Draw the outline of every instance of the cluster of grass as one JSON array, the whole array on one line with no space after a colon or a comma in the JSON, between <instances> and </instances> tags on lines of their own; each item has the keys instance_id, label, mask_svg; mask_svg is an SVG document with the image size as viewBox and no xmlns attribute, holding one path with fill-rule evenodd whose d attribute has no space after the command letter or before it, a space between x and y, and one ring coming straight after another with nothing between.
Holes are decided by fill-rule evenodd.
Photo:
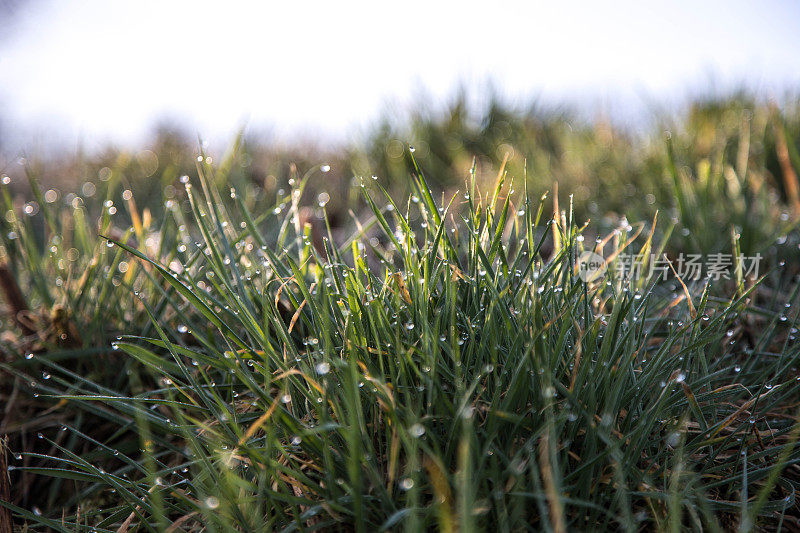
<instances>
[{"instance_id":1,"label":"cluster of grass","mask_svg":"<svg viewBox=\"0 0 800 533\"><path fill-rule=\"evenodd\" d=\"M216 164L201 151L191 177L178 174L185 162L148 175L163 180L137 207L138 187L130 182L130 160L107 166L88 194L65 196L30 177L32 198L20 208L3 184L3 291L14 316L5 318L1 383L6 415L2 430L12 436L9 471L13 498L0 502L31 530L103 531L422 530L748 529L797 526L798 445L797 265L790 264L797 242L791 175L796 150L786 112L745 108L736 114L736 129L691 127L634 163L652 170L629 178L658 201L631 202L629 219L607 216L585 227L590 206L580 213L568 178L545 199L542 185L510 156L490 179L478 174L479 152L461 191L449 191L447 175L434 187L419 169L415 151L402 147L404 191L388 169L376 179L345 180L344 191L322 191L331 169L325 164L270 186L246 180L251 154L239 145ZM615 266L623 255L697 251L765 254L760 277L749 276L734 262L730 279L685 281L619 277ZM609 257L608 275L587 282L576 275L576 258L589 249ZM597 192L595 212L609 213L617 200ZM666 221L645 228L659 205ZM13 301L14 286L28 288L22 302ZM705 151L700 138L724 139ZM765 148L777 132L785 146ZM598 183L623 186L625 177ZM770 170L772 151L782 161ZM532 153L547 143L530 141Z\"/></svg>"}]
</instances>

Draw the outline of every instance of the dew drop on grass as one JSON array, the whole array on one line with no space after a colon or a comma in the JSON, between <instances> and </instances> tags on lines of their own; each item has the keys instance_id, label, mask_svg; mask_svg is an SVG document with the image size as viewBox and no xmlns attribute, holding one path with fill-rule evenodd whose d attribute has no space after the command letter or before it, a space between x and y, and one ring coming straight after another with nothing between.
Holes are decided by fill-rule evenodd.
<instances>
[{"instance_id":1,"label":"dew drop on grass","mask_svg":"<svg viewBox=\"0 0 800 533\"><path fill-rule=\"evenodd\" d=\"M29 360L33 358L34 356L34 354L32 353L28 353L25 355L25 359Z\"/></svg>"},{"instance_id":2,"label":"dew drop on grass","mask_svg":"<svg viewBox=\"0 0 800 533\"><path fill-rule=\"evenodd\" d=\"M734 372L738 373L741 372L741 366L739 365L735 365L734 368Z\"/></svg>"},{"instance_id":3,"label":"dew drop on grass","mask_svg":"<svg viewBox=\"0 0 800 533\"><path fill-rule=\"evenodd\" d=\"M293 436L290 441L291 444L295 446L299 446L302 441L301 437L297 436Z\"/></svg>"},{"instance_id":4,"label":"dew drop on grass","mask_svg":"<svg viewBox=\"0 0 800 533\"><path fill-rule=\"evenodd\" d=\"M327 362L319 362L315 367L316 372L320 375L324 375L328 373L330 370L330 364Z\"/></svg>"},{"instance_id":5,"label":"dew drop on grass","mask_svg":"<svg viewBox=\"0 0 800 533\"><path fill-rule=\"evenodd\" d=\"M413 479L409 478L403 478L405 479L401 480L400 485L401 489L407 491L414 487L414 483Z\"/></svg>"},{"instance_id":6,"label":"dew drop on grass","mask_svg":"<svg viewBox=\"0 0 800 533\"><path fill-rule=\"evenodd\" d=\"M219 499L213 496L210 496L206 498L204 502L206 507L210 509L215 509L219 507L220 504Z\"/></svg>"},{"instance_id":7,"label":"dew drop on grass","mask_svg":"<svg viewBox=\"0 0 800 533\"><path fill-rule=\"evenodd\" d=\"M426 430L425 429L425 428L422 424L416 423L410 427L410 432L413 436L418 438L424 435Z\"/></svg>"},{"instance_id":8,"label":"dew drop on grass","mask_svg":"<svg viewBox=\"0 0 800 533\"><path fill-rule=\"evenodd\" d=\"M177 331L182 334L184 334L188 332L188 327L185 325L182 324L177 326Z\"/></svg>"},{"instance_id":9,"label":"dew drop on grass","mask_svg":"<svg viewBox=\"0 0 800 533\"><path fill-rule=\"evenodd\" d=\"M282 403L287 404L291 402L291 395L287 394L284 394L281 399Z\"/></svg>"},{"instance_id":10,"label":"dew drop on grass","mask_svg":"<svg viewBox=\"0 0 800 533\"><path fill-rule=\"evenodd\" d=\"M671 432L667 435L666 442L669 447L673 448L677 447L680 441L680 433L676 432Z\"/></svg>"}]
</instances>

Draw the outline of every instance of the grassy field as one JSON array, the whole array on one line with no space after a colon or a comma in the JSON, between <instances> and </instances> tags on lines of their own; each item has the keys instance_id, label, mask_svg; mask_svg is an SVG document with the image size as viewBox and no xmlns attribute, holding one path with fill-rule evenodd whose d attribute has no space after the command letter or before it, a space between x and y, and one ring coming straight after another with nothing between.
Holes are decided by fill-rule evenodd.
<instances>
[{"instance_id":1,"label":"grassy field","mask_svg":"<svg viewBox=\"0 0 800 533\"><path fill-rule=\"evenodd\" d=\"M800 257L800 110L793 99L776 106L744 96L698 102L683 115L663 120L648 134L625 133L602 121L583 123L567 113L491 105L476 117L459 99L442 115L420 113L401 129L386 121L360 146L335 151L278 148L239 138L218 158L166 131L140 152L115 151L54 162L21 161L0 183L0 288L3 300L0 385L8 474L0 476L0 504L14 523L31 531L357 531L794 530L800 526L796 488L800 487L798 313ZM697 253L705 265L726 257L725 275L678 276L685 255ZM604 257L605 274L586 277L579 261L590 250ZM624 276L624 260L639 260L643 275ZM746 263L759 257L757 272Z\"/></svg>"}]
</instances>

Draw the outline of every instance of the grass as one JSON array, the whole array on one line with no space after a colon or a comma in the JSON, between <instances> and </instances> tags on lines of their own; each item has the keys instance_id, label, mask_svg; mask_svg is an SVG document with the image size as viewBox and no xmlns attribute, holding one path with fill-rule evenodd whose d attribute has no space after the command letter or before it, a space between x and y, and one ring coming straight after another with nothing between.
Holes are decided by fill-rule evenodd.
<instances>
[{"instance_id":1,"label":"grass","mask_svg":"<svg viewBox=\"0 0 800 533\"><path fill-rule=\"evenodd\" d=\"M3 188L6 279L30 289L3 342L10 357L2 364L7 433L12 436L9 468L14 498L2 503L32 530L93 531L452 530L717 530L794 527L798 517L797 343L796 216L773 175L738 129L716 123L713 135L727 136L715 162L685 140L703 129L689 129L636 165L658 165L652 185L672 192L659 224L644 207L639 219L608 216L587 226L567 183L545 196L524 170L478 171L479 157L459 192L427 181L414 152L405 150L407 193L387 192L385 176L355 180L344 194L320 195L328 167L315 165L304 175L291 175L282 194L241 181L242 145L215 163L201 152L191 177L166 179L174 189L163 206L139 199L125 172L113 167L91 195L50 202L30 172L37 216L21 214L8 187ZM615 273L615 252L670 254L683 251L765 253L760 276L686 282L620 278ZM586 282L576 275L576 258L587 249L609 257L608 276ZM745 151L739 172L728 163L731 145ZM343 203L353 212L349 223L341 213ZM613 211L611 198L597 212Z\"/></svg>"}]
</instances>

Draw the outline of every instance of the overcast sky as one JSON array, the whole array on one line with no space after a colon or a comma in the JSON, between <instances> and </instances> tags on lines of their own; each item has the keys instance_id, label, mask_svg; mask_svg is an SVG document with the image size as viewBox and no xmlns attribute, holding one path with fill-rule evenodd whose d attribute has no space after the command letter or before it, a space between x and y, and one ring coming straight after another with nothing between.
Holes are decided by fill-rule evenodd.
<instances>
[{"instance_id":1,"label":"overcast sky","mask_svg":"<svg viewBox=\"0 0 800 533\"><path fill-rule=\"evenodd\" d=\"M225 137L246 119L254 129L271 129L285 138L301 135L347 140L358 134L387 107L408 105L422 89L435 101L449 96L460 83L476 97L486 93L487 80L511 100L538 97L547 102L577 102L589 109L605 109L624 118L640 114L650 101L672 103L689 94L729 88L743 82L766 96L798 85L800 75L800 2L774 0L697 2L497 1L331 1L283 0L279 2L203 1L13 0L0 24L0 125L7 138L23 143L78 142L90 148L110 139L120 142L140 142L154 121L165 116L185 122L191 130L213 139Z\"/></svg>"}]
</instances>

